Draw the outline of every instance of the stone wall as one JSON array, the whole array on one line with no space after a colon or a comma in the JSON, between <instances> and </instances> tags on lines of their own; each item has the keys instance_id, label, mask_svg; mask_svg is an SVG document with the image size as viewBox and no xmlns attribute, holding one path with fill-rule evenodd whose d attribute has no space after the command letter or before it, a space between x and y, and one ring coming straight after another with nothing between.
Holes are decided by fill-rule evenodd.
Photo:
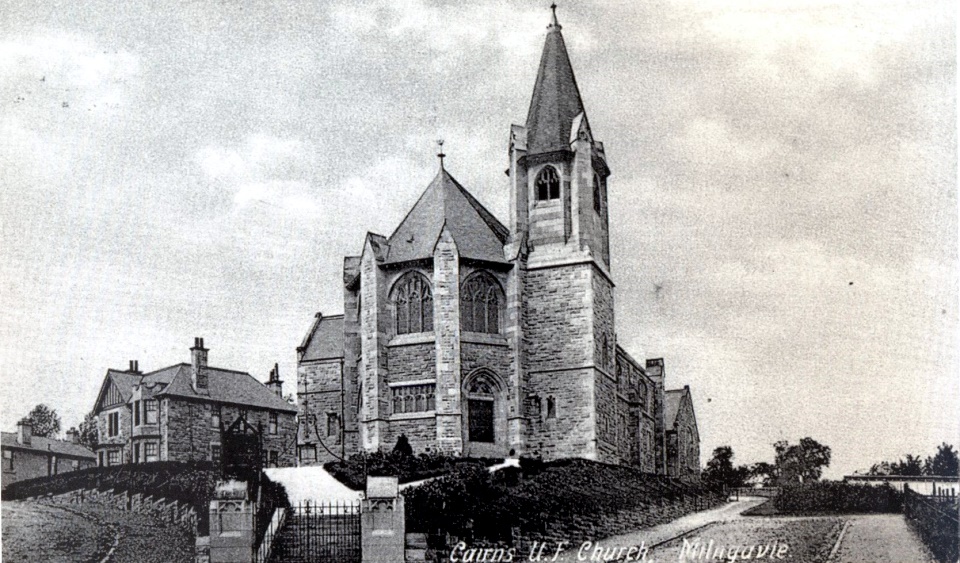
<instances>
[{"instance_id":1,"label":"stone wall","mask_svg":"<svg viewBox=\"0 0 960 563\"><path fill-rule=\"evenodd\" d=\"M456 455L462 453L464 447L461 424L460 319L460 288L459 255L456 244L450 232L444 227L435 246L433 280L434 320L436 359L435 369L436 379L436 444L440 451Z\"/></svg>"},{"instance_id":2,"label":"stone wall","mask_svg":"<svg viewBox=\"0 0 960 563\"><path fill-rule=\"evenodd\" d=\"M298 443L301 447L300 465L316 465L337 459L327 451L327 447L341 457L345 454L341 438L341 430L343 421L342 408L342 389L341 360L336 359L304 363L298 366L298 394L300 422ZM335 435L329 435L327 421L330 413L339 417ZM326 448L317 441L322 440Z\"/></svg>"},{"instance_id":3,"label":"stone wall","mask_svg":"<svg viewBox=\"0 0 960 563\"><path fill-rule=\"evenodd\" d=\"M431 414L418 418L391 420L384 436L382 449L388 452L392 450L401 434L406 435L415 455L429 451L437 451L437 433L435 416Z\"/></svg>"},{"instance_id":4,"label":"stone wall","mask_svg":"<svg viewBox=\"0 0 960 563\"><path fill-rule=\"evenodd\" d=\"M389 372L389 383L395 383L427 379L434 379L436 375L436 344L431 340L430 342L396 346L390 346L388 350L387 364Z\"/></svg>"}]
</instances>

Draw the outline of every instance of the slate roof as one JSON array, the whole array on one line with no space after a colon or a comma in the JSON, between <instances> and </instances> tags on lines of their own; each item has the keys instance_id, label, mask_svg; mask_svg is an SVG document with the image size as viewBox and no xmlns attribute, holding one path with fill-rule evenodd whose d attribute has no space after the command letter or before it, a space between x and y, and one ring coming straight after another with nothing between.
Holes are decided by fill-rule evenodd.
<instances>
[{"instance_id":1,"label":"slate roof","mask_svg":"<svg viewBox=\"0 0 960 563\"><path fill-rule=\"evenodd\" d=\"M176 373L169 384L155 396L168 396L229 403L259 408L297 413L297 408L278 396L248 373L213 367L203 367L208 378L207 392L202 394L195 392L191 384L192 378L192 364L179 364L160 371L176 369Z\"/></svg>"},{"instance_id":2,"label":"slate roof","mask_svg":"<svg viewBox=\"0 0 960 563\"><path fill-rule=\"evenodd\" d=\"M0 432L0 446L12 448L18 448L43 452L49 452L59 455L79 457L84 458L95 459L94 453L85 446L67 441L35 436L31 436L31 445L25 445L17 442L17 432Z\"/></svg>"},{"instance_id":3,"label":"slate roof","mask_svg":"<svg viewBox=\"0 0 960 563\"><path fill-rule=\"evenodd\" d=\"M388 240L389 250L385 263L390 264L433 257L434 247L445 224L456 243L461 258L504 263L503 246L510 232L442 167L437 175Z\"/></svg>"},{"instance_id":4,"label":"slate roof","mask_svg":"<svg viewBox=\"0 0 960 563\"><path fill-rule=\"evenodd\" d=\"M301 344L302 353L300 361L306 361L337 358L342 358L344 354L344 348L343 315L323 316L318 314L314 323Z\"/></svg>"},{"instance_id":5,"label":"slate roof","mask_svg":"<svg viewBox=\"0 0 960 563\"><path fill-rule=\"evenodd\" d=\"M682 400L688 389L677 389L675 390L666 390L664 396L664 406L665 418L664 423L667 428L671 428L676 424L676 420Z\"/></svg>"},{"instance_id":6,"label":"slate roof","mask_svg":"<svg viewBox=\"0 0 960 563\"><path fill-rule=\"evenodd\" d=\"M527 135L527 149L529 155L560 150L569 150L569 146L573 122L584 110L582 101L562 35L554 13L554 18L548 30L526 123Z\"/></svg>"}]
</instances>

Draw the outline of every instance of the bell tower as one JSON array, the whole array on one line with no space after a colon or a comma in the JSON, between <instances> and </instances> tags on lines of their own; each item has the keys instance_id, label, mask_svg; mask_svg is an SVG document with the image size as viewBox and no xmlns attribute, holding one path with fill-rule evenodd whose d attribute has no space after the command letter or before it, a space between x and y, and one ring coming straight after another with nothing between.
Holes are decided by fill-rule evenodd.
<instances>
[{"instance_id":1,"label":"bell tower","mask_svg":"<svg viewBox=\"0 0 960 563\"><path fill-rule=\"evenodd\" d=\"M511 215L511 230L517 237L525 236L532 260L592 259L607 273L610 267L607 197L606 185L609 174L602 143L594 139L582 101L553 5L553 9L525 126L512 126L510 139Z\"/></svg>"},{"instance_id":2,"label":"bell tower","mask_svg":"<svg viewBox=\"0 0 960 563\"><path fill-rule=\"evenodd\" d=\"M602 144L594 139L553 5L527 118L525 124L510 127L511 231L513 241L526 249L521 266L524 394L526 402L526 448L548 457L576 456L615 461L615 437L604 435L611 428L605 408L616 403L613 286L610 267L606 178L610 175Z\"/></svg>"}]
</instances>

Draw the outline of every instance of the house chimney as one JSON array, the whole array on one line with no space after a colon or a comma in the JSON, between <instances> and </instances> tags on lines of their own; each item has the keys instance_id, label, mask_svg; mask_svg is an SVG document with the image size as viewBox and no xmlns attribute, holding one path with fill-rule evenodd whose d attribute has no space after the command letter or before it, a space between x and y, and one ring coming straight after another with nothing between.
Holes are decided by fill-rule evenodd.
<instances>
[{"instance_id":1,"label":"house chimney","mask_svg":"<svg viewBox=\"0 0 960 563\"><path fill-rule=\"evenodd\" d=\"M129 367L128 372L131 373L136 374L140 374L141 372L139 371L138 364L138 360L130 360L129 363Z\"/></svg>"},{"instance_id":2,"label":"house chimney","mask_svg":"<svg viewBox=\"0 0 960 563\"><path fill-rule=\"evenodd\" d=\"M279 378L279 368L276 362L272 370L271 370L268 382L266 386L272 390L278 397L282 398L282 382Z\"/></svg>"},{"instance_id":3,"label":"house chimney","mask_svg":"<svg viewBox=\"0 0 960 563\"><path fill-rule=\"evenodd\" d=\"M79 444L79 432L75 427L71 427L66 434L70 442L75 444Z\"/></svg>"},{"instance_id":4,"label":"house chimney","mask_svg":"<svg viewBox=\"0 0 960 563\"><path fill-rule=\"evenodd\" d=\"M32 422L26 419L24 419L17 423L17 442L22 445L31 445L32 429Z\"/></svg>"},{"instance_id":5,"label":"house chimney","mask_svg":"<svg viewBox=\"0 0 960 563\"><path fill-rule=\"evenodd\" d=\"M207 362L207 355L208 349L205 348L203 338L196 337L194 345L191 349L192 367L192 385L195 391L200 390L206 390L208 387L208 380L206 372Z\"/></svg>"}]
</instances>

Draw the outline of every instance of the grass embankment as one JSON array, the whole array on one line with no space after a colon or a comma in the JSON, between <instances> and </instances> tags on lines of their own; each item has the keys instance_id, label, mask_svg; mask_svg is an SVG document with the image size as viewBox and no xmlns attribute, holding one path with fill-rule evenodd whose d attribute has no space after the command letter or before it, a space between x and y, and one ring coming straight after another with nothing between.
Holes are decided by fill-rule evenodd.
<instances>
[{"instance_id":1,"label":"grass embankment","mask_svg":"<svg viewBox=\"0 0 960 563\"><path fill-rule=\"evenodd\" d=\"M843 519L832 517L819 517L804 519L745 519L721 523L706 528L683 538L677 539L658 547L649 554L650 560L663 561L695 561L719 559L726 561L752 559L759 559L760 550L764 549L763 560L804 562L825 561L833 547L843 526ZM701 551L709 548L711 553L700 556ZM731 556L733 552L738 553L736 557Z\"/></svg>"},{"instance_id":2,"label":"grass embankment","mask_svg":"<svg viewBox=\"0 0 960 563\"><path fill-rule=\"evenodd\" d=\"M664 500L678 500L687 495L701 495L702 489L660 476L644 473L632 468L580 459L567 459L548 462L521 459L521 468L506 468L491 474L481 466L466 466L451 474L404 491L408 530L433 533L440 530L457 536L470 535L492 541L508 540L514 528L535 532L546 530L552 526L564 526L576 521L600 521L604 516L659 503Z\"/></svg>"}]
</instances>

